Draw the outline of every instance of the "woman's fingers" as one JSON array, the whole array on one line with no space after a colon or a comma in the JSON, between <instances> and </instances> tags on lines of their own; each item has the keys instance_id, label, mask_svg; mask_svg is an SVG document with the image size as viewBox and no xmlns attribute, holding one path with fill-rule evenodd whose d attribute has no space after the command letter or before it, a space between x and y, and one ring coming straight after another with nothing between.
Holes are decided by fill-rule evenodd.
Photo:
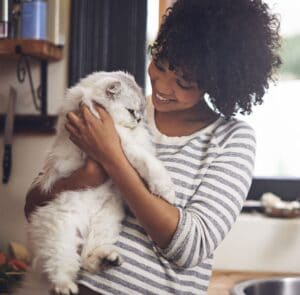
<instances>
[{"instance_id":1,"label":"woman's fingers","mask_svg":"<svg viewBox=\"0 0 300 295\"><path fill-rule=\"evenodd\" d=\"M78 135L78 131L77 128L73 127L73 125L69 123L66 123L65 126L66 130L71 134L74 135Z\"/></svg>"},{"instance_id":2,"label":"woman's fingers","mask_svg":"<svg viewBox=\"0 0 300 295\"><path fill-rule=\"evenodd\" d=\"M85 122L89 122L94 119L95 119L95 116L90 112L89 108L85 105L82 106L82 111L83 117L85 121Z\"/></svg>"},{"instance_id":3,"label":"woman's fingers","mask_svg":"<svg viewBox=\"0 0 300 295\"><path fill-rule=\"evenodd\" d=\"M69 138L76 146L80 147L79 142L76 137L71 134L69 137Z\"/></svg>"},{"instance_id":4,"label":"woman's fingers","mask_svg":"<svg viewBox=\"0 0 300 295\"><path fill-rule=\"evenodd\" d=\"M105 108L96 103L94 103L94 106L97 111L104 122L107 119L111 118L110 117L109 113L105 110Z\"/></svg>"},{"instance_id":5,"label":"woman's fingers","mask_svg":"<svg viewBox=\"0 0 300 295\"><path fill-rule=\"evenodd\" d=\"M78 116L73 112L68 112L70 113L67 113L66 117L67 119L70 123L71 124L80 132L82 132L84 128L84 126L80 117Z\"/></svg>"},{"instance_id":6,"label":"woman's fingers","mask_svg":"<svg viewBox=\"0 0 300 295\"><path fill-rule=\"evenodd\" d=\"M72 123L76 125L79 125L81 120L80 119L80 118L76 113L71 111L70 113L69 111L66 115L67 119Z\"/></svg>"}]
</instances>

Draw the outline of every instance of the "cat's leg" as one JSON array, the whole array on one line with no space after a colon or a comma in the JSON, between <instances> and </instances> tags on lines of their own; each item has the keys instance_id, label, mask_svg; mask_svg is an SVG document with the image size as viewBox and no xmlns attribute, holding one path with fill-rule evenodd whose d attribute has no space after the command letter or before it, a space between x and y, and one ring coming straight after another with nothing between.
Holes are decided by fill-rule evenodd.
<instances>
[{"instance_id":1,"label":"cat's leg","mask_svg":"<svg viewBox=\"0 0 300 295\"><path fill-rule=\"evenodd\" d=\"M32 214L28 231L28 235L30 247L33 253L34 261L33 265L45 273L54 291L61 294L74 294L78 293L78 288L75 282L80 266L80 257L77 251L79 245L82 241L77 234L76 223L78 216L70 216L73 214L68 210L63 211L58 209L50 203L48 206L42 207Z\"/></svg>"},{"instance_id":2,"label":"cat's leg","mask_svg":"<svg viewBox=\"0 0 300 295\"><path fill-rule=\"evenodd\" d=\"M131 164L137 171L140 175L146 182L149 188L152 193L161 197L170 203L173 203L175 199L175 195L174 186L168 171L163 165L161 161L152 154L146 150L127 141L126 144L122 145L124 151L126 156Z\"/></svg>"},{"instance_id":3,"label":"cat's leg","mask_svg":"<svg viewBox=\"0 0 300 295\"><path fill-rule=\"evenodd\" d=\"M123 260L114 245L120 233L122 224L121 224L124 217L124 209L121 197L116 190L112 192L105 192L110 194L104 198L108 199L103 205L96 215L92 217L89 228L89 232L83 246L81 254L81 264L84 269L92 273L96 273L109 266L120 265Z\"/></svg>"}]
</instances>

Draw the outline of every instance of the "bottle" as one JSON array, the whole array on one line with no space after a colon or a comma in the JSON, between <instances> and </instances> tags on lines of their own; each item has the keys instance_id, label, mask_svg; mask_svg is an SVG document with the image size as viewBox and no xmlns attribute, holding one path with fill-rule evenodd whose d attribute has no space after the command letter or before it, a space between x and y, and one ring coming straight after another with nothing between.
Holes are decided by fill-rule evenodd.
<instances>
[{"instance_id":1,"label":"bottle","mask_svg":"<svg viewBox=\"0 0 300 295\"><path fill-rule=\"evenodd\" d=\"M23 0L21 4L21 39L36 39L47 40L47 2L43 0L35 0L29 1Z\"/></svg>"},{"instance_id":2,"label":"bottle","mask_svg":"<svg viewBox=\"0 0 300 295\"><path fill-rule=\"evenodd\" d=\"M8 37L8 30L9 12L9 0L0 0L0 39L3 39Z\"/></svg>"},{"instance_id":3,"label":"bottle","mask_svg":"<svg viewBox=\"0 0 300 295\"><path fill-rule=\"evenodd\" d=\"M49 41L57 46L63 46L65 42L65 27L64 29L65 21L65 15L64 11L67 9L66 6L67 1L63 0L49 0L47 3L47 20L48 18L47 27L47 36Z\"/></svg>"},{"instance_id":4,"label":"bottle","mask_svg":"<svg viewBox=\"0 0 300 295\"><path fill-rule=\"evenodd\" d=\"M21 28L20 23L21 5L20 0L10 0L9 17L9 30L8 35L10 39L18 39L20 38L20 34Z\"/></svg>"}]
</instances>

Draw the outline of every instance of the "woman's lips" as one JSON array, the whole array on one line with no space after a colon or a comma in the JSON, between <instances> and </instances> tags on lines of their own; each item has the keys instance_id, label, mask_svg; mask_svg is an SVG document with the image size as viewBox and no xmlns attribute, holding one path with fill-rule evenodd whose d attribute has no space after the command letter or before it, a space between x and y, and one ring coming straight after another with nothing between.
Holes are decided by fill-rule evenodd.
<instances>
[{"instance_id":1,"label":"woman's lips","mask_svg":"<svg viewBox=\"0 0 300 295\"><path fill-rule=\"evenodd\" d=\"M175 99L166 98L162 96L157 93L155 95L156 100L162 103L167 103L165 104L172 102L170 101L175 101Z\"/></svg>"}]
</instances>

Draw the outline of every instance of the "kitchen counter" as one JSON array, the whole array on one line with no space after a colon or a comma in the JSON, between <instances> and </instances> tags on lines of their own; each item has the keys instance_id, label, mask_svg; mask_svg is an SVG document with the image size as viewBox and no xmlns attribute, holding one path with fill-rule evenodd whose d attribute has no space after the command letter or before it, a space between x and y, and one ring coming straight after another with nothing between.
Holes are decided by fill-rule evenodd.
<instances>
[{"instance_id":1,"label":"kitchen counter","mask_svg":"<svg viewBox=\"0 0 300 295\"><path fill-rule=\"evenodd\" d=\"M279 276L300 276L300 273L297 274L293 273L281 273L275 272L277 273L267 272L242 272L228 271L215 270L213 273L208 291L208 295L230 295L230 290L233 286L239 282L246 280L266 278L270 277Z\"/></svg>"}]
</instances>

